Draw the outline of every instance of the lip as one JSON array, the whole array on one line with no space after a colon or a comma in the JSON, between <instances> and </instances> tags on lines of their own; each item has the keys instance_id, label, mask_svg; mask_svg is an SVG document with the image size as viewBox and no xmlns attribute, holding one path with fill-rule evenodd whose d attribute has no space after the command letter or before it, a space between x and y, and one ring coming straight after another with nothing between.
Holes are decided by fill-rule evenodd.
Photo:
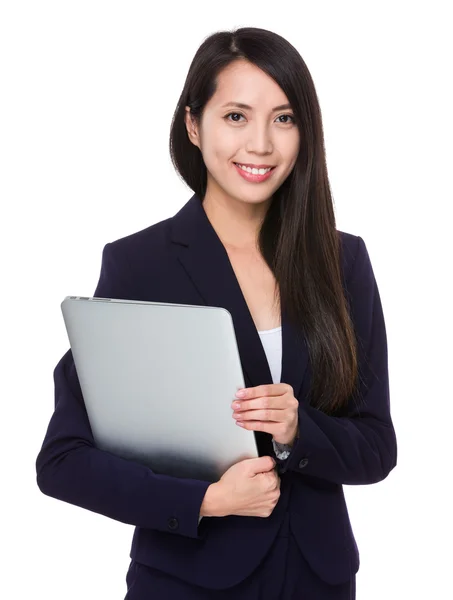
<instances>
[{"instance_id":1,"label":"lip","mask_svg":"<svg viewBox=\"0 0 453 600\"><path fill-rule=\"evenodd\" d=\"M262 175L249 173L240 168L237 164L233 162L233 164L239 175L247 181L257 183L262 182L268 179L272 176L273 172L275 171L275 167L271 168L271 170L266 173ZM258 167L261 168L268 168L266 167ZM258 168L257 166L253 168Z\"/></svg>"},{"instance_id":2,"label":"lip","mask_svg":"<svg viewBox=\"0 0 453 600\"><path fill-rule=\"evenodd\" d=\"M236 160L235 164L240 164L247 167L254 168L258 168L256 169L263 168L271 168L275 167L274 165L262 164L259 165L247 163L238 163Z\"/></svg>"}]
</instances>

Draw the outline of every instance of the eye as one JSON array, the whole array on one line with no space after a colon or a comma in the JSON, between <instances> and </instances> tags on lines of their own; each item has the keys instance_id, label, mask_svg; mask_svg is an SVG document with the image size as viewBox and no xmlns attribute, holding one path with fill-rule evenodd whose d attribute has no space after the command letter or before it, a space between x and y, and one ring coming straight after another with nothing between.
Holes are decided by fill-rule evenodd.
<instances>
[{"instance_id":1,"label":"eye","mask_svg":"<svg viewBox=\"0 0 453 600\"><path fill-rule=\"evenodd\" d=\"M232 120L228 118L233 115L240 117L241 117L245 116L240 113L235 112L231 112L224 116L224 120L229 120L236 123L241 121L236 119ZM290 121L280 121L280 123L284 124L288 124L295 123L295 118L293 115L287 114L283 114L285 115L281 115L276 119L280 119L283 117L290 117L288 118L292 120Z\"/></svg>"},{"instance_id":2,"label":"eye","mask_svg":"<svg viewBox=\"0 0 453 600\"><path fill-rule=\"evenodd\" d=\"M278 117L276 118L289 117L292 121L292 123L295 123L295 117L293 115L287 114L283 114L285 115L281 115ZM283 123L285 124L290 123L287 121Z\"/></svg>"},{"instance_id":3,"label":"eye","mask_svg":"<svg viewBox=\"0 0 453 600\"><path fill-rule=\"evenodd\" d=\"M231 115L235 115L240 117L243 116L242 114L233 112L231 113L227 113L229 114L225 115L224 119L229 120L231 120L227 118L231 116ZM235 120L232 122L240 122L236 120Z\"/></svg>"}]
</instances>

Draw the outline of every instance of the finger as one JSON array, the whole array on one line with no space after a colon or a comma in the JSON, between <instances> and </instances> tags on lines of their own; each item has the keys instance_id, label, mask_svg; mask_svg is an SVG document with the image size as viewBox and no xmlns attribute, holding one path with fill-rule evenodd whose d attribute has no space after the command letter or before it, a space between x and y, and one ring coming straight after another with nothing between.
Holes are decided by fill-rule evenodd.
<instances>
[{"instance_id":1,"label":"finger","mask_svg":"<svg viewBox=\"0 0 453 600\"><path fill-rule=\"evenodd\" d=\"M281 430L281 425L277 423L256 421L236 421L236 424L240 427L247 430L258 431L262 431L270 434L273 436L278 435Z\"/></svg>"},{"instance_id":2,"label":"finger","mask_svg":"<svg viewBox=\"0 0 453 600\"><path fill-rule=\"evenodd\" d=\"M272 408L277 409L283 409L289 407L290 403L286 396L264 396L256 398L247 400L234 401L231 406L235 411L240 411Z\"/></svg>"},{"instance_id":3,"label":"finger","mask_svg":"<svg viewBox=\"0 0 453 600\"><path fill-rule=\"evenodd\" d=\"M278 396L283 395L289 393L293 393L293 388L289 384L282 382L279 383L265 384L258 386L247 388L242 388L240 391L244 393L238 397L249 399L259 396Z\"/></svg>"},{"instance_id":4,"label":"finger","mask_svg":"<svg viewBox=\"0 0 453 600\"><path fill-rule=\"evenodd\" d=\"M233 415L235 419L240 421L245 420L270 421L273 422L281 423L286 421L285 411L281 410L267 409L261 410L254 410L243 412L239 412Z\"/></svg>"}]
</instances>

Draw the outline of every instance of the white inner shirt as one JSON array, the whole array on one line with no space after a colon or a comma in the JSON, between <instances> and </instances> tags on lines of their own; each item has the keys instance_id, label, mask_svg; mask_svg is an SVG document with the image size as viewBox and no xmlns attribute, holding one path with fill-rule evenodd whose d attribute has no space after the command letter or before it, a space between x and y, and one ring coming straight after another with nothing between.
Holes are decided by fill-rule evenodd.
<instances>
[{"instance_id":1,"label":"white inner shirt","mask_svg":"<svg viewBox=\"0 0 453 600\"><path fill-rule=\"evenodd\" d=\"M272 377L273 383L281 383L282 341L281 326L280 326L273 329L258 331L267 359Z\"/></svg>"}]
</instances>

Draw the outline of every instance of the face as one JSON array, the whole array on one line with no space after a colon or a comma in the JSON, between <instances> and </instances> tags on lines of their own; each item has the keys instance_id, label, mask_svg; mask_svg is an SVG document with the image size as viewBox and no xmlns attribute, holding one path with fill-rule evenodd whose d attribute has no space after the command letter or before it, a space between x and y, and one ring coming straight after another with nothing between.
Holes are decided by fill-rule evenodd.
<instances>
[{"instance_id":1,"label":"face","mask_svg":"<svg viewBox=\"0 0 453 600\"><path fill-rule=\"evenodd\" d=\"M190 107L186 107L185 120L189 138L200 149L208 172L206 196L220 196L242 202L257 204L268 201L293 170L299 150L300 137L291 107L277 108L289 103L287 97L275 81L256 66L243 59L232 63L219 74L217 91L205 106L199 125L190 119ZM267 174L244 172L238 164L258 169L263 165L273 168ZM239 107L238 103L246 104L251 108Z\"/></svg>"}]
</instances>

